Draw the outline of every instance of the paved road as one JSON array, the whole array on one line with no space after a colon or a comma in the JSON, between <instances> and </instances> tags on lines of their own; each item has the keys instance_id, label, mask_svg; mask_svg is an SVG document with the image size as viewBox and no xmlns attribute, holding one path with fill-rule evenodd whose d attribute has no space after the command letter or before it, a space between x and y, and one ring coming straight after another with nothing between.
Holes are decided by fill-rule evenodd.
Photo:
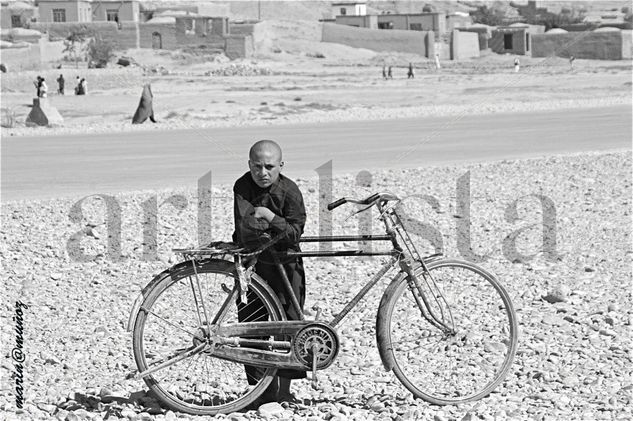
<instances>
[{"instance_id":1,"label":"paved road","mask_svg":"<svg viewBox=\"0 0 633 421\"><path fill-rule=\"evenodd\" d=\"M277 140L284 148L285 172L295 178L316 176L315 169L332 160L334 174L384 168L407 168L442 164L540 156L561 153L631 148L631 106L616 106L603 108L478 116L406 119L370 122L355 122L283 126L102 134L7 138L2 139L1 183L2 201L79 195L182 186L195 188L198 178L212 170L213 183L230 183L247 170L247 150L254 140L266 138Z\"/></svg>"}]
</instances>

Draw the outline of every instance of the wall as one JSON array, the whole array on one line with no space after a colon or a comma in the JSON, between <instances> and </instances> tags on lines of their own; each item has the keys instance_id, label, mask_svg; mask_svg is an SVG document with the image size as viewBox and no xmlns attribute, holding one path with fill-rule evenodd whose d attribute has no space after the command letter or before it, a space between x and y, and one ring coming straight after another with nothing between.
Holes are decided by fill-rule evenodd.
<instances>
[{"instance_id":1,"label":"wall","mask_svg":"<svg viewBox=\"0 0 633 421\"><path fill-rule=\"evenodd\" d=\"M532 57L547 57L551 56L568 57L572 55L577 58L586 59L619 60L625 58L630 58L630 33L624 36L629 39L624 42L622 32L587 32L583 33L541 34L536 34L532 36ZM622 53L628 44L629 48L629 57Z\"/></svg>"},{"instance_id":2,"label":"wall","mask_svg":"<svg viewBox=\"0 0 633 421\"><path fill-rule=\"evenodd\" d=\"M29 44L27 46L16 48L4 48L0 49L1 59L2 63L7 67L8 73L2 75L1 81L4 89L5 84L5 80L10 74L14 72L35 69L39 69L41 64L41 48L39 43Z\"/></svg>"},{"instance_id":3,"label":"wall","mask_svg":"<svg viewBox=\"0 0 633 421\"><path fill-rule=\"evenodd\" d=\"M526 47L525 43L527 30L524 28L519 29L498 29L492 31L492 35L488 43L489 46L494 52L504 54L502 53L518 54L522 55L526 54ZM512 34L513 38L512 49L504 49L504 34Z\"/></svg>"},{"instance_id":4,"label":"wall","mask_svg":"<svg viewBox=\"0 0 633 421\"><path fill-rule=\"evenodd\" d=\"M249 35L228 35L225 39L225 52L226 56L232 59L240 58L245 57L252 57L254 50L253 37Z\"/></svg>"},{"instance_id":5,"label":"wall","mask_svg":"<svg viewBox=\"0 0 633 421\"><path fill-rule=\"evenodd\" d=\"M128 21L138 21L139 17L139 6L137 2L127 1L113 2L111 1L107 2L92 2L92 21L107 21L107 9L118 9L118 14L119 22Z\"/></svg>"},{"instance_id":6,"label":"wall","mask_svg":"<svg viewBox=\"0 0 633 421\"><path fill-rule=\"evenodd\" d=\"M484 27L469 27L461 28L454 28L461 32L468 32L477 33L478 37L479 49L481 50L485 50L489 48L488 44L489 36L488 32L488 28Z\"/></svg>"},{"instance_id":7,"label":"wall","mask_svg":"<svg viewBox=\"0 0 633 421\"><path fill-rule=\"evenodd\" d=\"M176 29L176 25L169 23L164 24L156 23L139 23L140 48L152 48L152 35L155 31L161 35L162 45L162 49L175 49L179 48L177 40Z\"/></svg>"},{"instance_id":8,"label":"wall","mask_svg":"<svg viewBox=\"0 0 633 421\"><path fill-rule=\"evenodd\" d=\"M377 20L378 24L382 23L393 22L393 29L404 30L410 30L410 24L420 24L422 28L422 31L433 31L441 35L441 34L445 32L445 15L440 13L427 13L423 14L393 14L377 15Z\"/></svg>"},{"instance_id":9,"label":"wall","mask_svg":"<svg viewBox=\"0 0 633 421\"><path fill-rule=\"evenodd\" d=\"M251 23L239 24L231 23L230 26L230 34L235 35L249 35L253 34L255 24Z\"/></svg>"},{"instance_id":10,"label":"wall","mask_svg":"<svg viewBox=\"0 0 633 421\"><path fill-rule=\"evenodd\" d=\"M340 25L328 23L324 23L322 31L322 41L342 44L358 48L363 48L375 51L397 51L417 54L429 57L429 44L433 44L434 38L433 32L417 31L385 30L377 30Z\"/></svg>"},{"instance_id":11,"label":"wall","mask_svg":"<svg viewBox=\"0 0 633 421\"><path fill-rule=\"evenodd\" d=\"M451 60L457 60L471 58L480 56L478 34L473 32L461 32L456 30L452 32L450 54Z\"/></svg>"},{"instance_id":12,"label":"wall","mask_svg":"<svg viewBox=\"0 0 633 421\"><path fill-rule=\"evenodd\" d=\"M376 15L368 15L366 16L336 16L336 24L347 25L351 26L368 28L373 29L377 29L377 23L378 21Z\"/></svg>"},{"instance_id":13,"label":"wall","mask_svg":"<svg viewBox=\"0 0 633 421\"><path fill-rule=\"evenodd\" d=\"M52 9L66 9L66 22L89 22L91 19L92 10L90 4L84 1L61 1L57 2L47 1L40 1L38 8L39 8L39 22L53 22L53 16Z\"/></svg>"}]
</instances>

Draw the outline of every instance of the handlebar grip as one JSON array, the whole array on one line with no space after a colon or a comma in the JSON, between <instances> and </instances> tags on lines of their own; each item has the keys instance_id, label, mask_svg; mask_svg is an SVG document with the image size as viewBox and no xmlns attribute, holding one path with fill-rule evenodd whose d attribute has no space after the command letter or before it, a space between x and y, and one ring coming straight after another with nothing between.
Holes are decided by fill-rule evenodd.
<instances>
[{"instance_id":1,"label":"handlebar grip","mask_svg":"<svg viewBox=\"0 0 633 421\"><path fill-rule=\"evenodd\" d=\"M337 207L346 203L348 199L342 198L336 201L331 203L327 205L327 209L330 211Z\"/></svg>"}]
</instances>

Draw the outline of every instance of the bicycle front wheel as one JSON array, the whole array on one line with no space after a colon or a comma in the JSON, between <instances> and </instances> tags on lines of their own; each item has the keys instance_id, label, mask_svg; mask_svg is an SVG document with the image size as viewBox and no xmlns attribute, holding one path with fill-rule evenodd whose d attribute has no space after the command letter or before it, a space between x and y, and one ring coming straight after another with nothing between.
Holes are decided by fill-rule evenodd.
<instances>
[{"instance_id":1,"label":"bicycle front wheel","mask_svg":"<svg viewBox=\"0 0 633 421\"><path fill-rule=\"evenodd\" d=\"M486 396L503 381L511 366L517 346L517 321L510 299L506 291L493 276L472 263L448 259L428 263L428 272L444 298L436 300L427 288L422 288L429 308L443 319L451 331L441 329L429 320L428 310L421 311L420 306L424 302L419 295L419 289L404 276L391 284L384 295L378 320L378 338L383 360L392 367L395 375L414 395L431 403L442 405L470 402ZM417 269L416 274L424 284L422 269Z\"/></svg>"},{"instance_id":2,"label":"bicycle front wheel","mask_svg":"<svg viewBox=\"0 0 633 421\"><path fill-rule=\"evenodd\" d=\"M135 321L133 335L133 350L139 372L155 370L142 378L151 390L167 405L177 411L200 415L211 415L236 411L252 402L268 387L277 369L248 367L245 371L244 365L214 357L212 348L205 346L205 338L222 325L238 322L237 294L235 288L237 280L233 262L218 260L207 260L196 263L195 271L191 262L179 265L161 274L144 292L145 298ZM247 294L248 304L239 307L243 322L260 321L276 321L281 319L280 305L272 297L269 289L257 279L253 278Z\"/></svg>"}]
</instances>

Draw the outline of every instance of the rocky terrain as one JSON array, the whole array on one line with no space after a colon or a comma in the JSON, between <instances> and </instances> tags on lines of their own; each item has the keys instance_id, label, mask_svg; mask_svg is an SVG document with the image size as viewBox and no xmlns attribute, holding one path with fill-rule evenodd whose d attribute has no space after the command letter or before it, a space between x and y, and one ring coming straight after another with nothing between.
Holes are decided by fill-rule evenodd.
<instances>
[{"instance_id":1,"label":"rocky terrain","mask_svg":"<svg viewBox=\"0 0 633 421\"><path fill-rule=\"evenodd\" d=\"M508 378L488 397L472 404L440 408L415 399L381 366L374 335L376 311L384 280L341 325L342 349L334 365L321 373L321 390L313 391L306 380L293 383L293 389L303 404L276 404L212 419L384 420L617 419L631 419L633 403L631 324L633 320L631 305L631 155L630 151L558 156L535 159L375 173L371 180L351 174L333 179L333 196L363 196L378 190L389 190L400 196L427 195L435 198L440 206L434 209L414 196L404 200L406 214L440 232L446 256L483 257L482 265L498 275L511 295L518 315L520 334L517 356ZM131 334L124 330L134 298L151 277L178 260L170 248L197 244L197 199L195 190L126 192L115 196L120 209L120 233L113 229L118 218L106 215L104 200L93 197L78 205L78 198L3 203L0 250L4 274L1 305L3 354L0 399L0 419L45 420L121 419L142 420L205 419L167 411L148 393L145 384L128 376L134 367L131 349ZM380 259L307 260L308 309L319 300L328 310L325 319L341 307L379 266ZM213 188L212 237L227 240L232 230L230 185ZM23 312L24 409L15 410L15 366L10 354L16 346L16 300L26 305ZM296 180L305 197L308 215L306 235L319 234L319 181L315 179ZM154 197L158 202L156 255L143 241L147 205ZM333 233L357 233L358 218L347 218L350 209L338 208L333 217ZM465 221L470 221L471 252L457 246ZM525 228L517 237L515 253L503 247L505 237ZM456 200L470 196L470 216L458 213ZM421 236L415 236L423 253L432 253L432 245ZM76 236L81 248L69 251L69 240ZM372 231L381 230L374 219Z\"/></svg>"}]
</instances>

